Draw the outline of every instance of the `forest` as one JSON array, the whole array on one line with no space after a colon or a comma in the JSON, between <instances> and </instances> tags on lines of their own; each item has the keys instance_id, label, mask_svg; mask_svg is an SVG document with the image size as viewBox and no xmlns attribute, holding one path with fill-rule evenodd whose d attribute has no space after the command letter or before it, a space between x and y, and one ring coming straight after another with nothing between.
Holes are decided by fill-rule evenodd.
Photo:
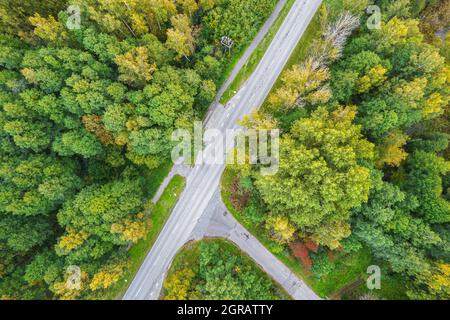
<instances>
[{"instance_id":1,"label":"forest","mask_svg":"<svg viewBox=\"0 0 450 320\"><path fill-rule=\"evenodd\" d=\"M242 254L238 248L226 241L218 239L209 239L198 242L188 243L178 254L173 263L164 284L163 299L168 300L270 300L289 299L288 295L278 286L248 257Z\"/></svg>"},{"instance_id":2,"label":"forest","mask_svg":"<svg viewBox=\"0 0 450 320\"><path fill-rule=\"evenodd\" d=\"M176 180L166 203L154 204L149 201L162 181L158 177L170 167L171 135L176 129L191 129L195 120L201 120L240 54L246 48L275 7L277 0L4 0L0 2L0 300L21 299L111 299L112 291L136 266L131 257L139 241L156 236L151 224L164 224L155 214L168 215L184 182ZM281 128L279 171L274 175L260 175L261 164L228 167L222 179L222 197L229 210L264 245L323 298L390 299L450 299L450 163L448 159L450 76L450 0L325 0L261 109L242 119L241 126L257 129ZM288 299L288 295L235 247L219 240L191 244L175 261L164 286L163 299ZM382 289L372 292L359 288L352 292L339 291L354 280L365 280L367 265L379 265L382 271ZM373 27L373 17L365 11L371 3L381 8L381 25ZM74 289L67 285L76 265L82 284ZM236 43L230 55L219 43L224 34Z\"/></svg>"},{"instance_id":3,"label":"forest","mask_svg":"<svg viewBox=\"0 0 450 320\"><path fill-rule=\"evenodd\" d=\"M306 53L284 71L261 110L242 120L244 127L259 129L281 128L280 149L280 170L274 175L262 175L257 166L243 165L228 168L223 179L222 195L231 212L278 257L297 270L322 297L330 295L354 279L347 279L351 269L361 263L361 269L353 275L358 278L365 273L369 262L382 267L382 286L390 287L395 279L398 284L387 296L375 293L362 294L360 298L450 299L450 201L450 168L448 143L449 125L449 36L440 37L438 33L449 26L450 1L374 1L381 9L382 19L380 28L370 28L370 17L365 11L369 1L325 1L313 22L321 36L312 40Z\"/></svg>"},{"instance_id":4,"label":"forest","mask_svg":"<svg viewBox=\"0 0 450 320\"><path fill-rule=\"evenodd\" d=\"M246 47L275 6L276 0L72 0L32 0L28 1L8 0L0 2L0 299L102 299L108 295L108 290L123 277L130 265L129 248L146 236L153 209L148 199L157 182L152 180L153 173L170 160L171 134L177 128L191 129L194 119L201 119L224 79L233 59L220 47L220 39L224 34L234 38L236 54ZM80 267L81 287L73 289L65 286L71 274L71 265ZM79 26L68 28L76 21L68 5L80 8Z\"/></svg>"}]
</instances>

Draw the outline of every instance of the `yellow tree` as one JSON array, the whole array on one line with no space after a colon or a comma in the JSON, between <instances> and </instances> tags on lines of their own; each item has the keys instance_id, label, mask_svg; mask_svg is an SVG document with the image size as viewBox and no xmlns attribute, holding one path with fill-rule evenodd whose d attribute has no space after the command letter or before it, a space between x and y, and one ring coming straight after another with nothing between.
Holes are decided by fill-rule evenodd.
<instances>
[{"instance_id":1,"label":"yellow tree","mask_svg":"<svg viewBox=\"0 0 450 320\"><path fill-rule=\"evenodd\" d=\"M93 277L89 285L89 288L94 291L100 289L105 289L116 283L124 274L128 264L128 261L123 261L123 260L119 262L107 265L101 268Z\"/></svg>"},{"instance_id":2,"label":"yellow tree","mask_svg":"<svg viewBox=\"0 0 450 320\"><path fill-rule=\"evenodd\" d=\"M162 26L165 22L169 21L170 17L171 17L177 13L175 2L171 0L140 0L138 4L145 17L155 25L161 30Z\"/></svg>"},{"instance_id":3,"label":"yellow tree","mask_svg":"<svg viewBox=\"0 0 450 320\"><path fill-rule=\"evenodd\" d=\"M268 99L269 103L272 107L277 106L290 108L295 105L296 102L298 97L298 91L294 89L283 86L279 88L276 91L270 95Z\"/></svg>"},{"instance_id":4,"label":"yellow tree","mask_svg":"<svg viewBox=\"0 0 450 320\"><path fill-rule=\"evenodd\" d=\"M407 292L409 297L413 299L424 300L450 300L450 264L440 261L433 264L430 270L428 270L418 275L417 274L413 288Z\"/></svg>"},{"instance_id":5,"label":"yellow tree","mask_svg":"<svg viewBox=\"0 0 450 320\"><path fill-rule=\"evenodd\" d=\"M63 41L67 39L67 33L65 30L65 26L60 22L56 20L51 16L47 18L41 17L37 12L33 17L29 17L29 21L34 28L34 34L38 37L46 41L54 43L59 41Z\"/></svg>"},{"instance_id":6,"label":"yellow tree","mask_svg":"<svg viewBox=\"0 0 450 320\"><path fill-rule=\"evenodd\" d=\"M423 99L425 90L429 81L425 78L417 78L408 82L404 81L400 81L399 85L395 87L394 92L395 96L400 100L408 103L411 108L418 108L419 102Z\"/></svg>"},{"instance_id":7,"label":"yellow tree","mask_svg":"<svg viewBox=\"0 0 450 320\"><path fill-rule=\"evenodd\" d=\"M174 273L168 277L164 283L164 287L168 294L165 296L165 300L185 300L189 298L189 292L192 280L195 276L195 274L192 270L188 268L184 268Z\"/></svg>"},{"instance_id":8,"label":"yellow tree","mask_svg":"<svg viewBox=\"0 0 450 320\"><path fill-rule=\"evenodd\" d=\"M408 136L400 131L393 131L379 144L378 149L378 159L376 163L379 168L383 167L385 164L396 167L399 166L402 161L406 159L407 154L403 147L408 140Z\"/></svg>"},{"instance_id":9,"label":"yellow tree","mask_svg":"<svg viewBox=\"0 0 450 320\"><path fill-rule=\"evenodd\" d=\"M396 45L408 43L419 43L422 41L423 37L419 29L418 20L411 20L413 19L405 20L399 19L398 17L394 17L386 23L382 23L382 27L378 32L379 39L377 44L378 46L378 51L382 50L383 51L392 52Z\"/></svg>"},{"instance_id":10,"label":"yellow tree","mask_svg":"<svg viewBox=\"0 0 450 320\"><path fill-rule=\"evenodd\" d=\"M126 219L120 222L121 223L116 223L112 224L111 228L111 232L114 233L120 234L121 240L126 241L130 241L134 243L138 242L141 239L145 237L147 229L146 222L143 220L144 216L143 212L136 215L137 219L135 220Z\"/></svg>"},{"instance_id":11,"label":"yellow tree","mask_svg":"<svg viewBox=\"0 0 450 320\"><path fill-rule=\"evenodd\" d=\"M275 241L281 244L285 244L291 242L295 231L295 227L289 222L289 218L285 216L277 215L270 215L266 221L266 228L270 233L271 238Z\"/></svg>"},{"instance_id":12,"label":"yellow tree","mask_svg":"<svg viewBox=\"0 0 450 320\"><path fill-rule=\"evenodd\" d=\"M152 79L152 74L157 70L156 64L148 62L148 52L147 48L143 47L137 47L132 49L126 53L122 55L116 56L114 61L118 66L120 75L119 76L119 80L125 83L135 86L143 86L148 81Z\"/></svg>"},{"instance_id":13,"label":"yellow tree","mask_svg":"<svg viewBox=\"0 0 450 320\"><path fill-rule=\"evenodd\" d=\"M332 95L332 93L329 87L328 86L324 86L324 87L319 88L306 96L304 99L306 103L313 105L323 104L327 102L328 102Z\"/></svg>"},{"instance_id":14,"label":"yellow tree","mask_svg":"<svg viewBox=\"0 0 450 320\"><path fill-rule=\"evenodd\" d=\"M131 26L136 35L141 35L145 34L149 32L149 27L148 29L147 23L144 16L137 13L132 13L130 16L131 22Z\"/></svg>"},{"instance_id":15,"label":"yellow tree","mask_svg":"<svg viewBox=\"0 0 450 320\"><path fill-rule=\"evenodd\" d=\"M177 3L181 6L182 10L182 11L185 15L192 16L198 9L198 5L196 1L197 0L177 0Z\"/></svg>"},{"instance_id":16,"label":"yellow tree","mask_svg":"<svg viewBox=\"0 0 450 320\"><path fill-rule=\"evenodd\" d=\"M359 80L357 86L357 90L359 93L363 93L369 91L371 88L379 86L385 81L386 81L387 77L386 75L387 69L380 65L378 65L368 70L365 75L362 76Z\"/></svg>"},{"instance_id":17,"label":"yellow tree","mask_svg":"<svg viewBox=\"0 0 450 320\"><path fill-rule=\"evenodd\" d=\"M243 127L250 129L263 130L268 130L275 129L279 126L278 125L277 121L267 114L262 111L259 111L255 109L254 108L250 114L251 115L248 115L244 116L240 123Z\"/></svg>"},{"instance_id":18,"label":"yellow tree","mask_svg":"<svg viewBox=\"0 0 450 320\"><path fill-rule=\"evenodd\" d=\"M321 86L329 77L329 73L328 69L320 66L317 62L312 59L307 59L305 62L299 65L295 65L289 69L283 72L282 77L281 75L282 86L269 96L269 103L274 108L282 108L289 109L298 106L302 106L306 103L315 104L327 102L331 96L331 91L326 87Z\"/></svg>"},{"instance_id":19,"label":"yellow tree","mask_svg":"<svg viewBox=\"0 0 450 320\"><path fill-rule=\"evenodd\" d=\"M446 97L437 92L434 92L427 98L423 105L422 111L422 115L425 119L442 114L445 108L448 104L448 97Z\"/></svg>"},{"instance_id":20,"label":"yellow tree","mask_svg":"<svg viewBox=\"0 0 450 320\"><path fill-rule=\"evenodd\" d=\"M194 40L190 24L189 19L186 15L182 14L177 15L172 17L171 20L173 28L169 29L167 32L167 39L166 43L167 47L174 50L177 54L178 59L184 57L189 60L189 56L191 56L195 49Z\"/></svg>"},{"instance_id":21,"label":"yellow tree","mask_svg":"<svg viewBox=\"0 0 450 320\"><path fill-rule=\"evenodd\" d=\"M350 225L346 221L340 220L333 220L325 220L321 225L315 226L311 229L311 239L316 243L322 244L326 244L330 249L337 249L340 245L339 240L347 238L351 233Z\"/></svg>"},{"instance_id":22,"label":"yellow tree","mask_svg":"<svg viewBox=\"0 0 450 320\"><path fill-rule=\"evenodd\" d=\"M60 238L56 246L57 250L67 253L77 248L84 243L84 241L88 239L89 235L87 232L81 231L77 232L72 228L68 228L66 234L60 237Z\"/></svg>"}]
</instances>

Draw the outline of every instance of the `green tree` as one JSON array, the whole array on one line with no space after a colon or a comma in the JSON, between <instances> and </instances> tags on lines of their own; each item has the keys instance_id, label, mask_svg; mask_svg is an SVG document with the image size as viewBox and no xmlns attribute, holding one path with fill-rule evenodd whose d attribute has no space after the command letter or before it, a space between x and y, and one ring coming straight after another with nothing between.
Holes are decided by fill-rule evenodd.
<instances>
[{"instance_id":1,"label":"green tree","mask_svg":"<svg viewBox=\"0 0 450 320\"><path fill-rule=\"evenodd\" d=\"M93 185L85 188L71 201L66 202L63 209L58 214L58 222L67 229L73 228L77 232L83 231L89 235L96 235L104 241L109 241L116 244L122 244L127 243L121 239L119 235L111 231L113 223L120 223L123 219L132 217L138 214L142 208L143 193L140 181L118 180L102 185Z\"/></svg>"},{"instance_id":2,"label":"green tree","mask_svg":"<svg viewBox=\"0 0 450 320\"><path fill-rule=\"evenodd\" d=\"M432 223L445 223L450 221L450 203L442 196L443 192L442 183L442 176L444 176L450 171L450 163L432 153L428 153L421 151L416 151L411 155L406 164L407 176L406 180L402 185L408 192L416 196L419 201L419 205L417 211L428 221Z\"/></svg>"},{"instance_id":3,"label":"green tree","mask_svg":"<svg viewBox=\"0 0 450 320\"><path fill-rule=\"evenodd\" d=\"M269 209L274 213L287 214L292 222L304 233L310 234L316 242L334 248L339 247L339 240L346 237L350 234L348 223L350 209L358 206L362 203L367 201L370 184L369 170L358 164L360 160L366 159L370 160L373 156L373 145L362 138L359 127L352 123L355 113L353 108L341 108L330 114L321 107L308 118L296 121L293 126L290 133L282 138L280 144L280 167L276 175L257 175L255 183ZM329 234L330 229L334 231Z\"/></svg>"},{"instance_id":4,"label":"green tree","mask_svg":"<svg viewBox=\"0 0 450 320\"><path fill-rule=\"evenodd\" d=\"M200 243L199 271L199 277L205 281L199 284L196 290L202 293L202 298L207 299L219 300L228 299L270 299L271 295L270 291L271 283L267 279L262 277L249 265L244 263L241 257L231 253L222 249L215 243Z\"/></svg>"}]
</instances>

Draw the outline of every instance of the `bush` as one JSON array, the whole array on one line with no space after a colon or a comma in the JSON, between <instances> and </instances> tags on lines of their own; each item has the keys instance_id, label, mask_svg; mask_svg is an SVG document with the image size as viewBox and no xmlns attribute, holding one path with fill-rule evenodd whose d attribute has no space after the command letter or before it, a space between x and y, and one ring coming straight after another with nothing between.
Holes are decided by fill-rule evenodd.
<instances>
[{"instance_id":1,"label":"bush","mask_svg":"<svg viewBox=\"0 0 450 320\"><path fill-rule=\"evenodd\" d=\"M309 270L309 268L310 270L312 265L312 261L309 255L309 251L305 244L301 242L295 242L290 245L290 247L294 256L301 261L305 268Z\"/></svg>"},{"instance_id":2,"label":"bush","mask_svg":"<svg viewBox=\"0 0 450 320\"><path fill-rule=\"evenodd\" d=\"M257 225L261 224L265 220L265 216L262 211L259 207L255 200L252 199L244 209L243 212L243 218L248 222L252 224Z\"/></svg>"},{"instance_id":3,"label":"bush","mask_svg":"<svg viewBox=\"0 0 450 320\"><path fill-rule=\"evenodd\" d=\"M341 245L344 252L348 254L350 253L359 251L362 247L362 246L361 242L354 236L352 235L342 241L341 240Z\"/></svg>"},{"instance_id":4,"label":"bush","mask_svg":"<svg viewBox=\"0 0 450 320\"><path fill-rule=\"evenodd\" d=\"M273 241L272 240L268 246L269 251L274 254L278 254L283 252L285 250L283 246Z\"/></svg>"},{"instance_id":5,"label":"bush","mask_svg":"<svg viewBox=\"0 0 450 320\"><path fill-rule=\"evenodd\" d=\"M321 251L320 253L314 254L311 255L312 261L313 264L311 269L314 274L317 278L321 278L331 273L333 270L335 266L329 259L327 255L324 251Z\"/></svg>"}]
</instances>

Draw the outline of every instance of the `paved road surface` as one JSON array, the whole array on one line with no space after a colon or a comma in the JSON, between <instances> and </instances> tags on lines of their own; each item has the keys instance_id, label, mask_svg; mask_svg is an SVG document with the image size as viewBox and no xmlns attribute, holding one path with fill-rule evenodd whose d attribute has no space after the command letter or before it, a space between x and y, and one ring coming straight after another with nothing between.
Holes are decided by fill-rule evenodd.
<instances>
[{"instance_id":1,"label":"paved road surface","mask_svg":"<svg viewBox=\"0 0 450 320\"><path fill-rule=\"evenodd\" d=\"M208 206L212 197L219 188L220 178L225 166L221 164L200 164L193 167L186 178L186 186L174 208L172 213L125 295L123 299L158 299L164 278L172 260L182 245L192 238L192 233L204 213L208 213ZM219 106L213 106L214 110L204 125L209 128L216 128L223 132L227 129L238 129L237 121L256 107L260 107L282 70L289 57L308 25L314 14L320 5L321 0L297 0L294 4L254 73L249 78L247 82L224 108ZM210 145L205 148L214 147Z\"/></svg>"}]
</instances>

